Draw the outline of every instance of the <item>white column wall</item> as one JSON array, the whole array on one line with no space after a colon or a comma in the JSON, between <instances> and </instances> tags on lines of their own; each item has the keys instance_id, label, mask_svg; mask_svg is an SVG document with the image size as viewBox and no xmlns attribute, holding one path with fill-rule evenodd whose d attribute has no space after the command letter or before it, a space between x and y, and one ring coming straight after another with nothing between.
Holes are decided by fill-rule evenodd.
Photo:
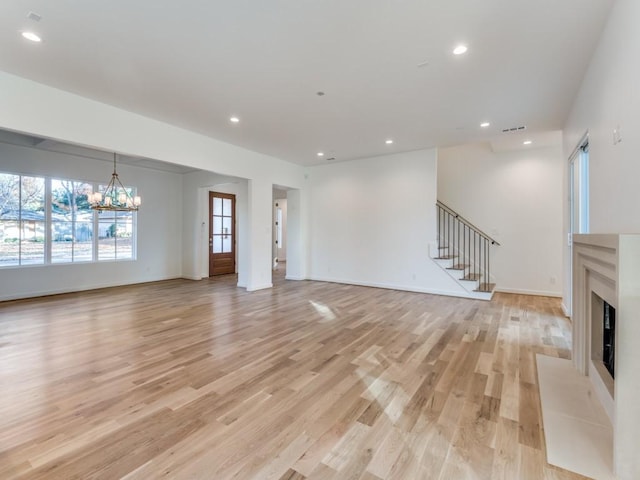
<instances>
[{"instance_id":1,"label":"white column wall","mask_svg":"<svg viewBox=\"0 0 640 480\"><path fill-rule=\"evenodd\" d=\"M308 221L308 216L306 212L308 205L303 190L296 189L287 191L287 241L288 239L287 253L286 278L290 280L303 280L307 278L308 250L303 246L307 245L306 230L306 225Z\"/></svg>"},{"instance_id":2,"label":"white column wall","mask_svg":"<svg viewBox=\"0 0 640 480\"><path fill-rule=\"evenodd\" d=\"M272 267L271 250L272 228L272 194L273 184L265 180L253 179L248 181L248 224L249 266L247 278L247 291L253 291L272 287Z\"/></svg>"}]
</instances>

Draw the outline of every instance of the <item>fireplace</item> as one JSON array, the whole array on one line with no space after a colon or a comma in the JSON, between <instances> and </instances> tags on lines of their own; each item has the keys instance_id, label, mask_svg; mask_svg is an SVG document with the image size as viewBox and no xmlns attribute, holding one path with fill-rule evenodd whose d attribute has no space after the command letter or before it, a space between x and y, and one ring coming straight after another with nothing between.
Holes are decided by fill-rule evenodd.
<instances>
[{"instance_id":1,"label":"fireplace","mask_svg":"<svg viewBox=\"0 0 640 480\"><path fill-rule=\"evenodd\" d=\"M572 349L574 366L582 374L588 376L595 396L600 400L613 425L613 462L615 474L622 480L640 479L640 458L638 447L638 429L640 425L640 376L637 371L640 364L640 234L581 234L573 236L572 313L573 338Z\"/></svg>"},{"instance_id":2,"label":"fireplace","mask_svg":"<svg viewBox=\"0 0 640 480\"><path fill-rule=\"evenodd\" d=\"M614 397L615 359L615 308L595 292L591 290L591 357L593 368L597 373L612 398Z\"/></svg>"}]
</instances>

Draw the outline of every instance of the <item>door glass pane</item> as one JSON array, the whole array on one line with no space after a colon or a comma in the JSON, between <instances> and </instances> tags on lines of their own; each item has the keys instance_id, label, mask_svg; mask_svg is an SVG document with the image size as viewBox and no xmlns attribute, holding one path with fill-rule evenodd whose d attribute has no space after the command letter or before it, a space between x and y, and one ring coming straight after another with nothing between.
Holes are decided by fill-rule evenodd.
<instances>
[{"instance_id":1,"label":"door glass pane","mask_svg":"<svg viewBox=\"0 0 640 480\"><path fill-rule=\"evenodd\" d=\"M222 237L223 238L222 243L223 241L223 253L229 253L233 250L231 249L232 243L232 239L231 235L227 235Z\"/></svg>"},{"instance_id":2,"label":"door glass pane","mask_svg":"<svg viewBox=\"0 0 640 480\"><path fill-rule=\"evenodd\" d=\"M231 235L232 235L231 224L231 217L224 217L223 219L222 232L220 232L226 235L226 236Z\"/></svg>"},{"instance_id":3,"label":"door glass pane","mask_svg":"<svg viewBox=\"0 0 640 480\"><path fill-rule=\"evenodd\" d=\"M223 200L223 211L222 215L227 216L231 216L232 214L232 203L231 199L225 198L221 200Z\"/></svg>"},{"instance_id":4,"label":"door glass pane","mask_svg":"<svg viewBox=\"0 0 640 480\"><path fill-rule=\"evenodd\" d=\"M223 233L222 228L222 217L216 216L217 217L213 217L213 233L215 234L219 234Z\"/></svg>"},{"instance_id":5,"label":"door glass pane","mask_svg":"<svg viewBox=\"0 0 640 480\"><path fill-rule=\"evenodd\" d=\"M217 215L220 216L223 214L222 205L222 199L220 198L214 197L213 200L213 215Z\"/></svg>"},{"instance_id":6,"label":"door glass pane","mask_svg":"<svg viewBox=\"0 0 640 480\"><path fill-rule=\"evenodd\" d=\"M215 253L222 253L222 236L220 235L214 235L213 238L213 248L212 252Z\"/></svg>"}]
</instances>

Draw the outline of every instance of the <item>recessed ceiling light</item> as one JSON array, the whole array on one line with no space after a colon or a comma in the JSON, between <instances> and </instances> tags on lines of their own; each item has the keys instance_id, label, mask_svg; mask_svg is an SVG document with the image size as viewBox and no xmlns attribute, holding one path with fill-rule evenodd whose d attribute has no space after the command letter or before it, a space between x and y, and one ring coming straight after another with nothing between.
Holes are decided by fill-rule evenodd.
<instances>
[{"instance_id":1,"label":"recessed ceiling light","mask_svg":"<svg viewBox=\"0 0 640 480\"><path fill-rule=\"evenodd\" d=\"M32 32L28 31L26 31L21 33L24 38L33 42L41 42L41 38L36 34Z\"/></svg>"},{"instance_id":2,"label":"recessed ceiling light","mask_svg":"<svg viewBox=\"0 0 640 480\"><path fill-rule=\"evenodd\" d=\"M393 144L394 143L392 139L388 139L384 142L389 145L389 144Z\"/></svg>"},{"instance_id":3,"label":"recessed ceiling light","mask_svg":"<svg viewBox=\"0 0 640 480\"><path fill-rule=\"evenodd\" d=\"M532 143L532 141L530 140L525 140L523 143L523 145L531 145Z\"/></svg>"},{"instance_id":4,"label":"recessed ceiling light","mask_svg":"<svg viewBox=\"0 0 640 480\"><path fill-rule=\"evenodd\" d=\"M319 157L323 157L324 155L324 153L322 152L318 152L317 155Z\"/></svg>"},{"instance_id":5,"label":"recessed ceiling light","mask_svg":"<svg viewBox=\"0 0 640 480\"><path fill-rule=\"evenodd\" d=\"M480 124L480 127L485 128L489 127L490 125L490 123L488 122L484 122Z\"/></svg>"},{"instance_id":6,"label":"recessed ceiling light","mask_svg":"<svg viewBox=\"0 0 640 480\"><path fill-rule=\"evenodd\" d=\"M233 123L239 123L240 119L238 117L234 116L231 116L229 120Z\"/></svg>"},{"instance_id":7,"label":"recessed ceiling light","mask_svg":"<svg viewBox=\"0 0 640 480\"><path fill-rule=\"evenodd\" d=\"M464 54L468 50L467 46L463 45L459 45L453 50L453 54L458 55Z\"/></svg>"}]
</instances>

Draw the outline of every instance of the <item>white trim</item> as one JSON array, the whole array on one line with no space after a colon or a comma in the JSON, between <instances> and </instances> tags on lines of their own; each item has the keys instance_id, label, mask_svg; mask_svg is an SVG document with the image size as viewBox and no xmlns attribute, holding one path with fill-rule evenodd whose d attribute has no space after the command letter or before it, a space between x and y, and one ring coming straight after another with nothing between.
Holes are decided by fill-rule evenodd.
<instances>
[{"instance_id":1,"label":"white trim","mask_svg":"<svg viewBox=\"0 0 640 480\"><path fill-rule=\"evenodd\" d=\"M264 283L266 284L261 284L257 285L247 286L246 289L249 292L251 292L264 289L268 289L273 287L273 283Z\"/></svg>"},{"instance_id":2,"label":"white trim","mask_svg":"<svg viewBox=\"0 0 640 480\"><path fill-rule=\"evenodd\" d=\"M308 280L360 286L386 289L419 293L448 296L463 298L486 300L491 299L487 297L488 293L482 292L450 291L416 287L410 286L372 282L362 282L351 280L312 276Z\"/></svg>"},{"instance_id":3,"label":"white trim","mask_svg":"<svg viewBox=\"0 0 640 480\"><path fill-rule=\"evenodd\" d=\"M604 408L612 425L615 425L615 403L605 384L597 370L592 359L589 362L589 368L588 377L598 400Z\"/></svg>"},{"instance_id":4,"label":"white trim","mask_svg":"<svg viewBox=\"0 0 640 480\"><path fill-rule=\"evenodd\" d=\"M192 276L182 275L182 276L178 277L186 280L199 281L207 277Z\"/></svg>"},{"instance_id":5,"label":"white trim","mask_svg":"<svg viewBox=\"0 0 640 480\"><path fill-rule=\"evenodd\" d=\"M286 275L285 278L286 280L290 280L299 281L306 280L307 278L303 276L299 275Z\"/></svg>"},{"instance_id":6,"label":"white trim","mask_svg":"<svg viewBox=\"0 0 640 480\"><path fill-rule=\"evenodd\" d=\"M25 294L21 294L9 296L0 296L0 302L5 301L17 300L56 295L86 292L99 289L108 288L114 288L142 284L153 283L184 278L179 276L168 276L170 277L165 277L127 283L112 284L108 283L93 285L90 287L85 288L63 289L44 290L37 292L30 292Z\"/></svg>"},{"instance_id":7,"label":"white trim","mask_svg":"<svg viewBox=\"0 0 640 480\"><path fill-rule=\"evenodd\" d=\"M496 288L495 292L505 293L526 295L539 296L553 297L558 298L562 298L562 292L543 291L522 289L500 288Z\"/></svg>"},{"instance_id":8,"label":"white trim","mask_svg":"<svg viewBox=\"0 0 640 480\"><path fill-rule=\"evenodd\" d=\"M561 307L565 316L571 320L571 316L568 309L563 301L561 304Z\"/></svg>"}]
</instances>

